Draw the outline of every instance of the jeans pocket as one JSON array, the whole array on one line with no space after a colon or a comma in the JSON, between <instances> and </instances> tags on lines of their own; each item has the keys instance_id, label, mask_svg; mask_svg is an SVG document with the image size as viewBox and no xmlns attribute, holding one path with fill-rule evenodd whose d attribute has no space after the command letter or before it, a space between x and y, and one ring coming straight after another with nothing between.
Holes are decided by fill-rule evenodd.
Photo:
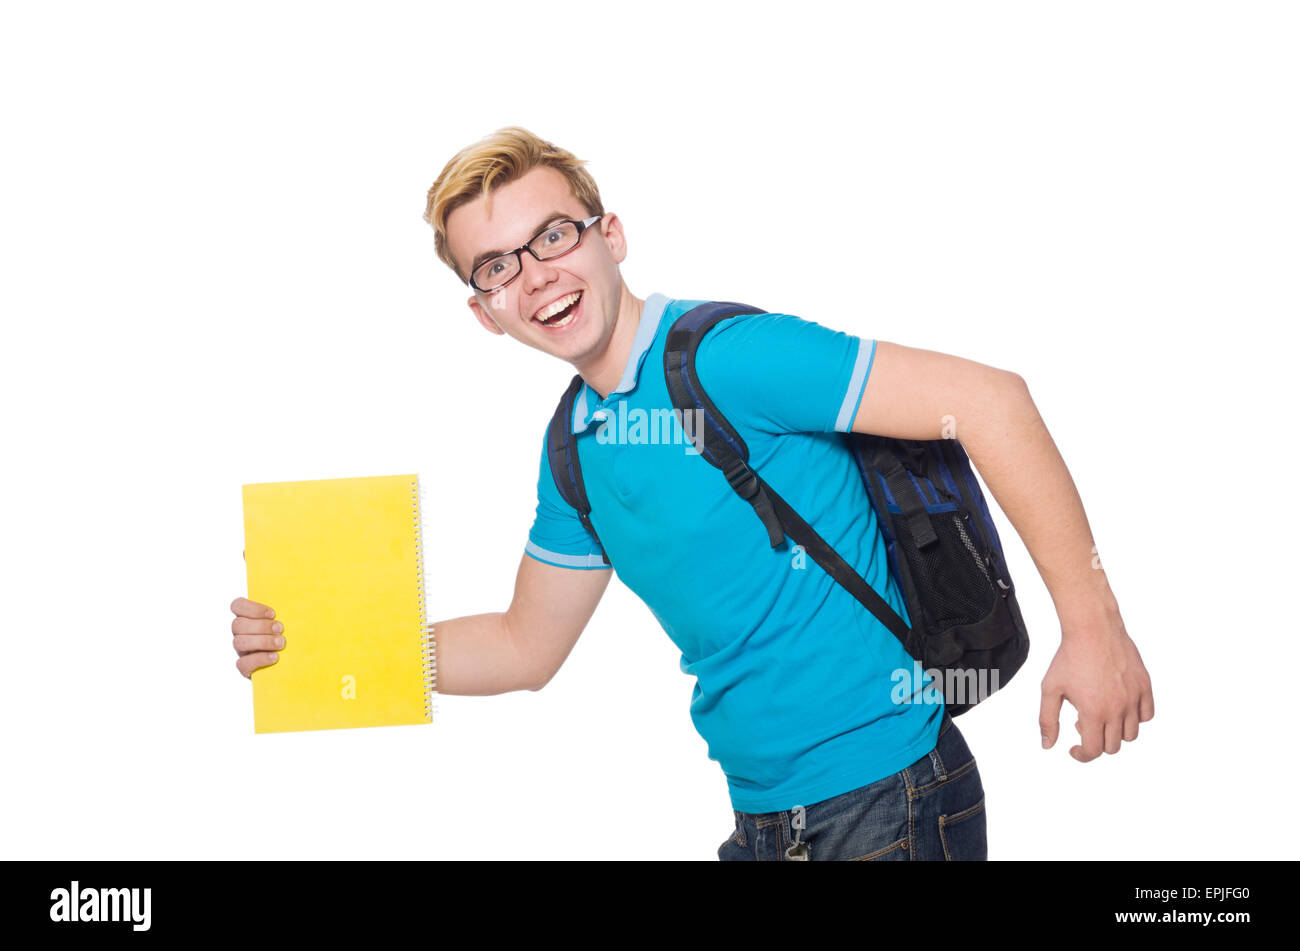
<instances>
[{"instance_id":1,"label":"jeans pocket","mask_svg":"<svg viewBox=\"0 0 1300 951\"><path fill-rule=\"evenodd\" d=\"M905 837L893 843L871 853L856 858L855 861L906 861L910 859L909 850L909 839Z\"/></svg>"},{"instance_id":2,"label":"jeans pocket","mask_svg":"<svg viewBox=\"0 0 1300 951\"><path fill-rule=\"evenodd\" d=\"M912 857L911 828L907 787L902 773L896 773L847 793L807 808L807 827L802 839L808 844L809 858L814 861L909 861Z\"/></svg>"},{"instance_id":3,"label":"jeans pocket","mask_svg":"<svg viewBox=\"0 0 1300 951\"><path fill-rule=\"evenodd\" d=\"M987 861L987 846L985 800L981 793L978 803L951 815L939 814L939 833L945 860L950 861Z\"/></svg>"},{"instance_id":4,"label":"jeans pocket","mask_svg":"<svg viewBox=\"0 0 1300 951\"><path fill-rule=\"evenodd\" d=\"M953 724L943 734L930 754L909 768L907 772L911 780L917 832L916 859L929 861L981 861L987 858L985 794L976 760L957 727Z\"/></svg>"}]
</instances>

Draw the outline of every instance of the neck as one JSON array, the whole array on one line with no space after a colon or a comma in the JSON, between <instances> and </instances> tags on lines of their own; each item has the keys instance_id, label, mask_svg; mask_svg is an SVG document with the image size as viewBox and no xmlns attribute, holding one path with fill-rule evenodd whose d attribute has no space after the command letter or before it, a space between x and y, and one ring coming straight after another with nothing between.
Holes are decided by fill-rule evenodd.
<instances>
[{"instance_id":1,"label":"neck","mask_svg":"<svg viewBox=\"0 0 1300 951\"><path fill-rule=\"evenodd\" d=\"M604 399L614 390L623 375L639 325L645 301L637 298L622 283L617 317L609 342L601 354L585 365L575 367L586 383Z\"/></svg>"}]
</instances>

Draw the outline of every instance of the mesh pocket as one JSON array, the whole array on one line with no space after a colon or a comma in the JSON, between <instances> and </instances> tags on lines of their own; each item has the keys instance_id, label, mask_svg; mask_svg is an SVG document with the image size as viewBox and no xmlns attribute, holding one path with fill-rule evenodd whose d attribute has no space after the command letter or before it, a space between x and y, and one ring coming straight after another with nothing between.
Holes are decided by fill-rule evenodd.
<instances>
[{"instance_id":1,"label":"mesh pocket","mask_svg":"<svg viewBox=\"0 0 1300 951\"><path fill-rule=\"evenodd\" d=\"M942 630L955 625L971 624L986 618L993 608L997 597L985 563L958 512L940 512L929 516L939 541L922 550L917 549L905 522L897 522L899 545L906 559L916 591L932 631Z\"/></svg>"}]
</instances>

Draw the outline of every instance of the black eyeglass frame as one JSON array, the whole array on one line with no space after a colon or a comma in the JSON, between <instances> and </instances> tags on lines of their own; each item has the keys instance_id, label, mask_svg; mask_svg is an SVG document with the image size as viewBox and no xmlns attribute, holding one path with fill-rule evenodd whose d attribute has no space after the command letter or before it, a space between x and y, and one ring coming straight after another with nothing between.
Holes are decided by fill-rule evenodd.
<instances>
[{"instance_id":1,"label":"black eyeglass frame","mask_svg":"<svg viewBox=\"0 0 1300 951\"><path fill-rule=\"evenodd\" d=\"M487 294L493 293L507 286L520 276L523 268L521 255L525 250L538 261L552 260L572 252L580 244L582 235L589 227L602 219L604 214L580 220L564 218L554 220L540 230L524 245L512 251L497 255L482 263L471 272L468 284L476 291ZM532 243L561 223L573 223L578 229L577 239L572 246L564 251L543 259L531 247ZM508 280L489 289L480 287L474 277L474 273L485 265L513 254L517 259L518 270Z\"/></svg>"}]
</instances>

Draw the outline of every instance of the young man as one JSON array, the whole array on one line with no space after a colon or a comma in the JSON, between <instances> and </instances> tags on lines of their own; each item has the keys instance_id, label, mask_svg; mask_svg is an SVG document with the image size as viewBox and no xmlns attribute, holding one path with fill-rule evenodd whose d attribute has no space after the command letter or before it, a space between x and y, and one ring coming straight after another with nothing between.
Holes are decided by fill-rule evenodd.
<instances>
[{"instance_id":1,"label":"young man","mask_svg":"<svg viewBox=\"0 0 1300 951\"><path fill-rule=\"evenodd\" d=\"M718 853L722 859L985 859L984 795L975 759L941 703L897 703L893 673L913 666L898 640L823 570L771 545L754 512L713 468L680 441L626 438L626 419L671 409L662 367L665 336L674 319L698 302L631 294L620 273L628 249L620 218L604 211L595 183L573 155L513 126L468 147L450 161L429 191L427 208L438 255L473 290L467 305L483 327L571 363L584 380L570 421L590 502L592 534L558 493L542 446L537 509L508 610L436 623L439 692L480 695L544 687L566 658L609 582L610 564L649 606L682 653L682 670L698 678L691 705L692 719L727 777L737 825ZM707 335L697 354L698 377L749 447L751 463L902 616L906 606L887 568L882 537L842 434L851 431L915 440L942 439L945 421L957 420L961 443L1029 550L1054 600L1062 625L1062 643L1043 682L1040 720L1043 748L1054 745L1063 698L1076 706L1082 743L1070 752L1081 763L1118 750L1154 712L1150 680L1101 571L1093 568L1093 540L1073 482L1019 375L955 357L851 336L785 314L758 314L728 318ZM265 608L240 597L232 604L237 668L247 677L286 642Z\"/></svg>"}]
</instances>

